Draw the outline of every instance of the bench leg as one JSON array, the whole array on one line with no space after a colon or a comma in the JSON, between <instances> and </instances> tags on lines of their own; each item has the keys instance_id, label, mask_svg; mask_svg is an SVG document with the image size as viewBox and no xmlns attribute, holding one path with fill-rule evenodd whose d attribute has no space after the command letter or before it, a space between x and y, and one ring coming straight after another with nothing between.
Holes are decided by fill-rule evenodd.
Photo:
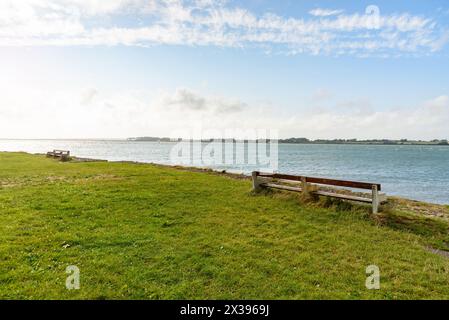
<instances>
[{"instance_id":1,"label":"bench leg","mask_svg":"<svg viewBox=\"0 0 449 320\"><path fill-rule=\"evenodd\" d=\"M252 174L253 191L257 192L261 190L261 188L259 180L257 179L258 173L257 171L253 171Z\"/></svg>"},{"instance_id":2,"label":"bench leg","mask_svg":"<svg viewBox=\"0 0 449 320\"><path fill-rule=\"evenodd\" d=\"M306 195L307 196L309 192L308 187L308 185L305 177L301 177L301 186L303 195Z\"/></svg>"},{"instance_id":3,"label":"bench leg","mask_svg":"<svg viewBox=\"0 0 449 320\"><path fill-rule=\"evenodd\" d=\"M378 213L379 201L379 196L378 192L377 185L373 185L372 188L372 212L373 214L377 214Z\"/></svg>"}]
</instances>

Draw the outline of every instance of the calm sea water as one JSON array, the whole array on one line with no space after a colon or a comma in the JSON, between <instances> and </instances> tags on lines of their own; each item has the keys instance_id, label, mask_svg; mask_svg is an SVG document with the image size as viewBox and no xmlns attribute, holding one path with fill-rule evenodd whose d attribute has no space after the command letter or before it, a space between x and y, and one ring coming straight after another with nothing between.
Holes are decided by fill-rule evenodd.
<instances>
[{"instance_id":1,"label":"calm sea water","mask_svg":"<svg viewBox=\"0 0 449 320\"><path fill-rule=\"evenodd\" d=\"M418 146L332 145L279 144L279 172L296 174L381 183L384 191L388 194L401 196L413 199L445 204L449 204L449 146ZM141 142L110 140L0 140L0 151L23 151L33 153L43 153L53 149L68 149L74 156L103 159L114 161L125 160L171 164L169 155L174 143ZM251 172L252 168L244 166L226 167L235 171Z\"/></svg>"}]
</instances>

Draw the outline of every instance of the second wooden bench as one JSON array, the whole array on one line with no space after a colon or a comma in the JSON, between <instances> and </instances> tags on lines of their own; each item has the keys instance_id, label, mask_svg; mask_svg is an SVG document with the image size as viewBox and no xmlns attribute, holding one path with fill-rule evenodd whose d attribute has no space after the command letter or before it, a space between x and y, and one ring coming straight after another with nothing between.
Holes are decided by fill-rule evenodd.
<instances>
[{"instance_id":1,"label":"second wooden bench","mask_svg":"<svg viewBox=\"0 0 449 320\"><path fill-rule=\"evenodd\" d=\"M60 158L61 161L65 161L69 160L70 156L70 151L66 150L59 150L55 149L55 150L48 152L47 153L47 157Z\"/></svg>"}]
</instances>

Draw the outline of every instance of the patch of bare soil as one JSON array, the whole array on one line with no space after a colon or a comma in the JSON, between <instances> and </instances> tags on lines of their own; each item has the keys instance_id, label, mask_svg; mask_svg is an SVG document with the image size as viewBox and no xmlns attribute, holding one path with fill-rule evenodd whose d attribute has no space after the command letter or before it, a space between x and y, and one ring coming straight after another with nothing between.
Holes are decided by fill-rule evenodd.
<instances>
[{"instance_id":1,"label":"patch of bare soil","mask_svg":"<svg viewBox=\"0 0 449 320\"><path fill-rule=\"evenodd\" d=\"M74 183L86 182L90 181L103 180L121 180L124 178L122 177L110 174L98 174L100 175L95 175L83 177L59 176L49 176L39 177L41 176L12 179L0 179L0 189L5 188L11 188L15 187L39 185L51 183L50 184L61 182Z\"/></svg>"},{"instance_id":2,"label":"patch of bare soil","mask_svg":"<svg viewBox=\"0 0 449 320\"><path fill-rule=\"evenodd\" d=\"M78 178L74 179L74 182L95 181L98 180L121 180L124 178L122 177L110 174L100 174L98 175L94 175L86 177Z\"/></svg>"},{"instance_id":3,"label":"patch of bare soil","mask_svg":"<svg viewBox=\"0 0 449 320\"><path fill-rule=\"evenodd\" d=\"M395 197L391 197L390 199L392 207L395 209L402 211L412 212L420 215L432 217L438 217L443 218L449 220L449 207L442 205L423 202Z\"/></svg>"},{"instance_id":4,"label":"patch of bare soil","mask_svg":"<svg viewBox=\"0 0 449 320\"><path fill-rule=\"evenodd\" d=\"M8 188L20 186L23 185L19 182L21 181L17 181L5 179L6 180L0 180L0 189L4 188Z\"/></svg>"},{"instance_id":5,"label":"patch of bare soil","mask_svg":"<svg viewBox=\"0 0 449 320\"><path fill-rule=\"evenodd\" d=\"M426 247L426 250L432 253L437 254L446 258L449 258L449 252L447 251L442 250L430 247Z\"/></svg>"},{"instance_id":6,"label":"patch of bare soil","mask_svg":"<svg viewBox=\"0 0 449 320\"><path fill-rule=\"evenodd\" d=\"M70 161L73 162L107 162L107 160L96 159L88 158L75 157L71 157Z\"/></svg>"}]
</instances>

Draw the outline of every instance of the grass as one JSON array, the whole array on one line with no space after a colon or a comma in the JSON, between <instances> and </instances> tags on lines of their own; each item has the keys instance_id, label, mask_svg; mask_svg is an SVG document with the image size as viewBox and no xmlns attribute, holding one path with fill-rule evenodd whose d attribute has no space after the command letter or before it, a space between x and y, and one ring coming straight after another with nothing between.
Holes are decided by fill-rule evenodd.
<instances>
[{"instance_id":1,"label":"grass","mask_svg":"<svg viewBox=\"0 0 449 320\"><path fill-rule=\"evenodd\" d=\"M449 298L449 259L425 249L430 246L447 250L448 221L444 219L427 217L391 207L377 219L370 217L368 208L326 200L309 203L300 202L295 194L278 193L251 194L250 181L213 173L199 172L142 164L96 162L85 163L69 162L63 163L37 155L21 153L0 153L0 298L7 299L295 299L376 299ZM381 290L368 290L365 286L365 268L373 263L380 268ZM77 265L81 273L81 290L66 290L67 265Z\"/></svg>"}]
</instances>

